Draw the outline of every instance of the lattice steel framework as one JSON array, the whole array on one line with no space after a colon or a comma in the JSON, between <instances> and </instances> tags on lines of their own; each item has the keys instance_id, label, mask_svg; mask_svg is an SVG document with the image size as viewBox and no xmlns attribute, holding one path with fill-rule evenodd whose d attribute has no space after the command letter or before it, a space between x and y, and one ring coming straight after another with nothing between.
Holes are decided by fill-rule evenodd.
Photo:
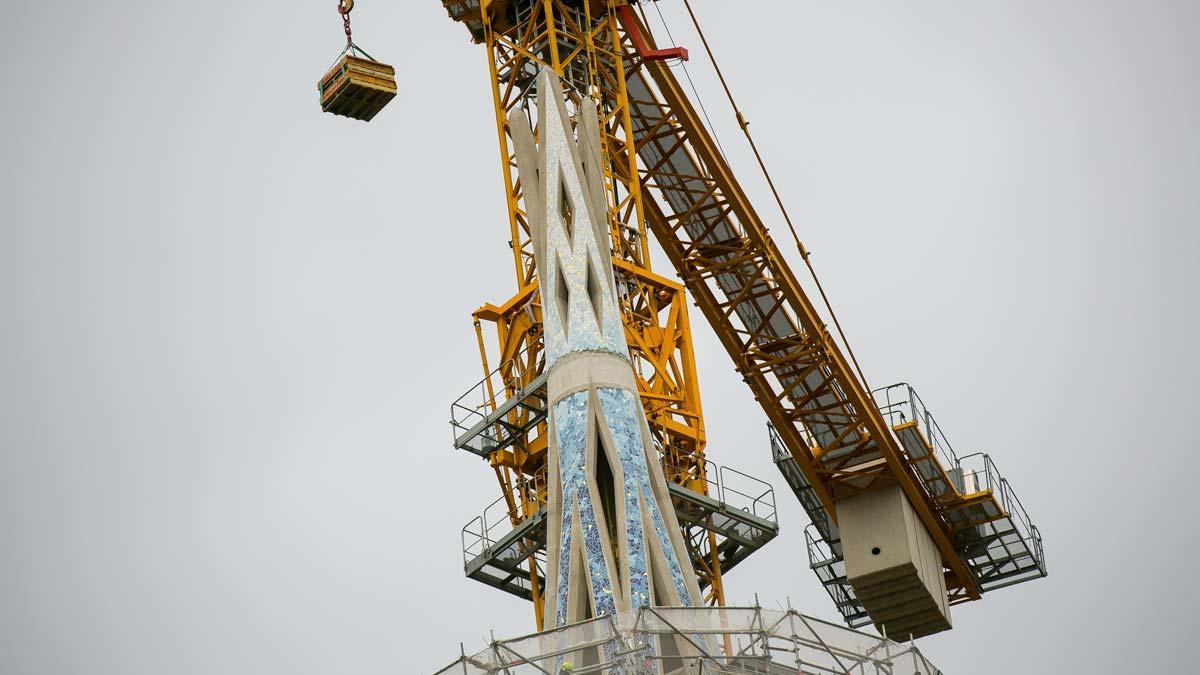
<instances>
[{"instance_id":1,"label":"lattice steel framework","mask_svg":"<svg viewBox=\"0 0 1200 675\"><path fill-rule=\"evenodd\" d=\"M979 589L954 543L954 532L943 507L923 489L899 445L815 307L798 282L674 75L662 62L644 61L629 76L630 105L635 122L635 144L643 161L642 181L659 199L645 201L650 227L809 481L828 514L836 520L836 499L899 483L942 552L953 599L979 598ZM626 28L646 33L635 16L625 14L633 22Z\"/></svg>"},{"instance_id":2,"label":"lattice steel framework","mask_svg":"<svg viewBox=\"0 0 1200 675\"><path fill-rule=\"evenodd\" d=\"M645 231L651 231L768 416L792 460L786 466L819 533L830 542L836 533L838 499L899 484L942 555L951 603L979 599L982 590L970 536L982 523L978 518L1003 519L1011 516L997 491L960 489L917 437L885 417L787 263L640 18L623 0L442 0L454 18L463 22L488 50L519 292L504 305L481 307L475 320L496 323L503 371L510 373L496 399L511 397L538 375L539 316L531 249L505 118L531 95L536 66L545 64L559 72L572 90L570 104L599 106L616 272L625 290L626 326L648 419L672 466L684 467L669 478L683 485L703 475L704 434L682 288L650 272ZM508 450L491 458L506 493L539 495L545 439L533 428ZM712 601L721 602L720 570L697 565L698 573L712 576ZM514 520L536 513L536 498L511 504ZM537 412L513 409L514 429Z\"/></svg>"},{"instance_id":3,"label":"lattice steel framework","mask_svg":"<svg viewBox=\"0 0 1200 675\"><path fill-rule=\"evenodd\" d=\"M651 271L641 185L638 179L636 154L629 151L633 130L626 88L624 45L615 7L606 2L557 0L513 0L487 3L447 0L443 4L487 49L518 292L501 305L486 304L473 314L485 376L491 369L484 324L495 326L502 387L489 393L491 409L524 390L541 374L541 307L527 217L508 124L510 112L524 110L536 130L535 106L527 104L536 94L535 76L541 66L550 67L563 78L569 111L591 104L599 111L604 174L615 271L630 354L649 425L669 480L704 495L706 489L704 452L705 438L684 287ZM518 407L511 412L514 427L524 429L508 447L489 456L505 495L516 495L508 506L515 525L537 513L545 498L545 423L526 424L538 412ZM724 604L720 558L714 534L686 539L708 604ZM540 622L542 601L537 569L530 570L535 610Z\"/></svg>"}]
</instances>

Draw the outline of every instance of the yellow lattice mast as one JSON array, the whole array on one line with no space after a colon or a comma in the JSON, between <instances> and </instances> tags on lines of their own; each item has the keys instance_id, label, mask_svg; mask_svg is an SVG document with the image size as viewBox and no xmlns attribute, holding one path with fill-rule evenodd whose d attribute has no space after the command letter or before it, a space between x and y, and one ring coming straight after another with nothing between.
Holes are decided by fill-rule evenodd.
<instances>
[{"instance_id":1,"label":"yellow lattice mast","mask_svg":"<svg viewBox=\"0 0 1200 675\"><path fill-rule=\"evenodd\" d=\"M507 120L534 93L534 74L545 65L562 76L573 109L587 104L598 108L616 279L622 292L625 326L644 406L670 481L706 494L703 424L685 293L682 285L652 273L636 153L632 152L632 126L624 73L626 66L617 9L605 2L566 3L559 0L537 0L525 3L485 2L487 11L459 15L479 17L478 30L471 31L487 48L510 228L517 292L503 304L482 306L474 315L485 373L498 364L505 389L496 393L492 406L517 394L538 376L541 339L539 296L529 233ZM545 438L543 421L531 434L489 457L505 494L517 495L510 507L515 522L531 516L541 508L545 495ZM724 603L720 564L712 534L688 538L710 604ZM499 342L498 363L489 359L482 323L493 323ZM540 604L540 589L533 579L535 605ZM446 2L452 14L465 3ZM534 414L520 409L513 416Z\"/></svg>"}]
</instances>

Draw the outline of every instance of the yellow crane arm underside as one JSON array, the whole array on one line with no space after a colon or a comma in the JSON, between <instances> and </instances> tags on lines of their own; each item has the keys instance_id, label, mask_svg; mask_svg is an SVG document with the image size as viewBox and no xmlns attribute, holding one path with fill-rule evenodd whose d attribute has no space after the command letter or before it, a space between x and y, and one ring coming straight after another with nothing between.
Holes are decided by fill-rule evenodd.
<instances>
[{"instance_id":1,"label":"yellow crane arm underside","mask_svg":"<svg viewBox=\"0 0 1200 675\"><path fill-rule=\"evenodd\" d=\"M634 25L626 25L627 88L642 186L657 198L643 200L649 226L830 515L836 520L836 499L887 485L899 484L933 538L952 574L949 585L976 599L979 591L953 543L952 530L940 508L921 487L864 384L859 380L793 274L670 69L661 61L640 61L627 33L632 29L653 40L637 17L631 17Z\"/></svg>"}]
</instances>

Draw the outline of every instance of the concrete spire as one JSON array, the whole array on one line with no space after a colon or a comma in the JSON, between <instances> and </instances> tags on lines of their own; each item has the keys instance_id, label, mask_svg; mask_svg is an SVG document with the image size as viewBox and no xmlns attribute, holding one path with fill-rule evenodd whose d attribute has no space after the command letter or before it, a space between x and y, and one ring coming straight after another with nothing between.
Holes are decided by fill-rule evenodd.
<instances>
[{"instance_id":1,"label":"concrete spire","mask_svg":"<svg viewBox=\"0 0 1200 675\"><path fill-rule=\"evenodd\" d=\"M590 100L584 100L578 121L578 139L572 130L559 80L553 72L545 68L538 74L538 141L529 127L525 111L517 111L509 120L529 216L541 293L550 412L548 448L549 518L545 626L549 628L649 604L697 606L702 599L668 493L659 458L653 447L629 357L613 274L597 114Z\"/></svg>"}]
</instances>

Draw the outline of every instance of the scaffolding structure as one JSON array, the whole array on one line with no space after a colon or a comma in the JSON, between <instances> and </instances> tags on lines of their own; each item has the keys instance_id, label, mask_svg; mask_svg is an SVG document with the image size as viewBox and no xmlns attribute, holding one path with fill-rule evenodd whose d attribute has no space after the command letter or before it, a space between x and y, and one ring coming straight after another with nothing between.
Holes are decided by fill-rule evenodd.
<instances>
[{"instance_id":1,"label":"scaffolding structure","mask_svg":"<svg viewBox=\"0 0 1200 675\"><path fill-rule=\"evenodd\" d=\"M707 543L715 553L722 573L728 572L778 535L779 529L773 486L732 468L711 462L705 462L702 489L691 489L670 481L667 486L693 565L699 567L707 563ZM513 506L522 500L521 486L514 486L509 493L498 498L461 529L464 571L468 577L527 600L534 600L536 589L544 587L546 562L546 505L539 499L537 511L531 516L519 520ZM702 575L697 579L702 590L707 589L713 577ZM659 448L660 459L669 467L669 460Z\"/></svg>"},{"instance_id":2,"label":"scaffolding structure","mask_svg":"<svg viewBox=\"0 0 1200 675\"><path fill-rule=\"evenodd\" d=\"M940 675L941 671L931 664L913 643L904 644L816 619L791 610L777 611L754 607L719 607L687 608L645 607L509 640L495 640L485 649L473 655L463 655L434 675L590 675L594 674L617 675L701 675ZM668 643L682 644L686 655L662 647Z\"/></svg>"},{"instance_id":3,"label":"scaffolding structure","mask_svg":"<svg viewBox=\"0 0 1200 675\"><path fill-rule=\"evenodd\" d=\"M661 442L666 434L650 434L666 477L668 490L698 582L709 605L722 599L722 576L778 536L779 528L774 489L768 482L708 460L682 456ZM468 577L540 605L540 591L545 587L546 549L546 488L543 475L505 483L501 495L461 529L464 570ZM500 453L511 453L531 444L545 445L544 431L547 414L547 376L540 358L524 351L490 372L450 405L453 446L488 460ZM527 383L517 388L505 383L515 379Z\"/></svg>"}]
</instances>

